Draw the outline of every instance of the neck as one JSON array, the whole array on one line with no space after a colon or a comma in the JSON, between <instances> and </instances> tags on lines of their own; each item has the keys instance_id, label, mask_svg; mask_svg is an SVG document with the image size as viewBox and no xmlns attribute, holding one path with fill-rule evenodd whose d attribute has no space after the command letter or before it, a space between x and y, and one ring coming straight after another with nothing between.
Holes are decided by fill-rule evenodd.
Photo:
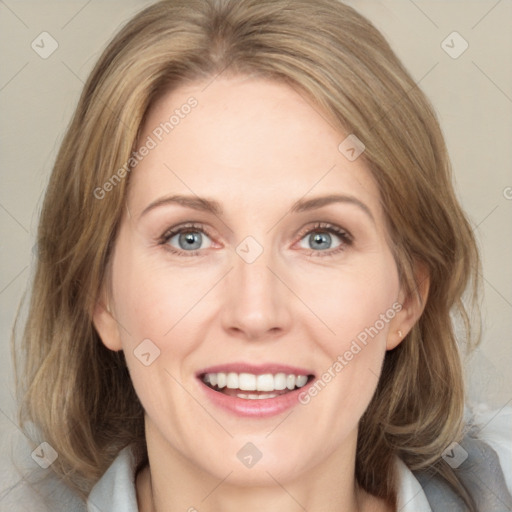
<instances>
[{"instance_id":1,"label":"neck","mask_svg":"<svg viewBox=\"0 0 512 512\"><path fill-rule=\"evenodd\" d=\"M293 478L274 474L270 471L263 471L264 475L253 482L242 482L237 479L236 468L228 469L222 477L213 475L184 457L170 446L159 434L156 428L146 419L146 431L149 465L138 474L136 483L139 512L172 512L176 511L199 512L238 512L242 510L246 512L302 512L306 510L334 510L348 512L390 511L385 503L361 490L355 482L355 438L345 449L333 454L304 474L293 475Z\"/></svg>"}]
</instances>

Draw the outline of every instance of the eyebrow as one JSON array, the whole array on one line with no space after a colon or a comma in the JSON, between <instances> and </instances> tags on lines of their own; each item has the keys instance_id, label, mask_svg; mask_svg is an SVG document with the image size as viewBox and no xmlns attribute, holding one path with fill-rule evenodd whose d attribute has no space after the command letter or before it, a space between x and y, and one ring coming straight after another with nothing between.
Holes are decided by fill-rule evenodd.
<instances>
[{"instance_id":1,"label":"eyebrow","mask_svg":"<svg viewBox=\"0 0 512 512\"><path fill-rule=\"evenodd\" d=\"M140 217L152 210L163 205L172 204L176 204L199 211L212 213L217 216L222 216L223 210L219 202L209 198L202 198L198 196L184 195L173 195L160 198L149 204L141 213ZM316 209L335 203L342 203L355 205L360 209L375 223L374 217L368 206L358 199L349 195L340 195L332 194L306 200L301 198L293 204L290 210L291 213L296 213L308 211Z\"/></svg>"},{"instance_id":2,"label":"eyebrow","mask_svg":"<svg viewBox=\"0 0 512 512\"><path fill-rule=\"evenodd\" d=\"M149 204L142 212L139 217L141 217L152 210L163 205L170 204L177 204L199 211L208 212L218 216L222 215L222 208L218 202L212 199L206 198L202 198L198 196L180 195L171 195L173 196L162 197Z\"/></svg>"},{"instance_id":3,"label":"eyebrow","mask_svg":"<svg viewBox=\"0 0 512 512\"><path fill-rule=\"evenodd\" d=\"M302 199L295 202L290 210L291 213L307 211L320 208L334 203L342 203L355 205L368 215L371 220L375 222L374 217L369 207L364 203L355 197L348 195L339 195L333 194L331 195L323 196L306 200Z\"/></svg>"}]
</instances>

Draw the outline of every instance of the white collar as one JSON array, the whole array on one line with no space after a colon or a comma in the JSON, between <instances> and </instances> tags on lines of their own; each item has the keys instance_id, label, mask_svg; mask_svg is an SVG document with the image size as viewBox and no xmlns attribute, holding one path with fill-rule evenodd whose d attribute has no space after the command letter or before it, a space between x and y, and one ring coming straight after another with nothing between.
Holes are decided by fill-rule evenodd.
<instances>
[{"instance_id":1,"label":"white collar","mask_svg":"<svg viewBox=\"0 0 512 512\"><path fill-rule=\"evenodd\" d=\"M398 479L397 500L397 512L432 512L431 508L424 492L420 484L411 471L402 460L396 457L395 461Z\"/></svg>"},{"instance_id":2,"label":"white collar","mask_svg":"<svg viewBox=\"0 0 512 512\"><path fill-rule=\"evenodd\" d=\"M136 462L130 446L123 448L112 464L92 489L87 499L87 512L138 512L135 483Z\"/></svg>"}]
</instances>

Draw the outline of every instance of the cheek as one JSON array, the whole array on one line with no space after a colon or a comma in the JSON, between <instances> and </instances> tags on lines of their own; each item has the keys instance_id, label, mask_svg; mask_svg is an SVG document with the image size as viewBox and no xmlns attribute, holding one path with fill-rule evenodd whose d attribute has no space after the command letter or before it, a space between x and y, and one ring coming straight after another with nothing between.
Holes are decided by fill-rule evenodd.
<instances>
[{"instance_id":1,"label":"cheek","mask_svg":"<svg viewBox=\"0 0 512 512\"><path fill-rule=\"evenodd\" d=\"M201 348L202 335L214 315L210 296L205 296L218 278L218 268L176 268L167 263L164 257L151 258L120 240L118 255L114 262L113 283L115 294L116 315L119 323L123 349L134 386L145 408L155 411L164 411L165 393L181 393L176 383L185 381L196 368L190 368L190 356Z\"/></svg>"},{"instance_id":2,"label":"cheek","mask_svg":"<svg viewBox=\"0 0 512 512\"><path fill-rule=\"evenodd\" d=\"M327 333L322 337L325 348L331 357L349 349L352 340L359 340L363 345L366 338L373 340L385 340L390 322L395 314L393 307L397 299L399 291L398 275L392 255L382 254L379 258L373 257L352 266L342 267L338 270L331 269L318 271L301 280L303 284L302 291L303 297L308 289L308 306L324 324L326 328L321 331Z\"/></svg>"},{"instance_id":3,"label":"cheek","mask_svg":"<svg viewBox=\"0 0 512 512\"><path fill-rule=\"evenodd\" d=\"M195 270L173 268L166 262L164 257L148 258L143 251L134 250L129 241L120 240L118 246L119 252L114 261L113 284L115 292L116 315L126 331L130 333L131 343L136 343L139 338L149 338L162 342L198 302L205 292L203 283L208 283L210 274Z\"/></svg>"},{"instance_id":4,"label":"cheek","mask_svg":"<svg viewBox=\"0 0 512 512\"><path fill-rule=\"evenodd\" d=\"M367 406L377 385L386 348L386 339L396 313L396 303L399 291L398 271L391 255L381 254L379 258L374 258L359 265L331 273L329 280L317 275L314 282L324 284L320 292L319 287L309 288L314 291L309 296L311 308L327 327L309 331L311 336L316 336L318 347L322 353L322 372L318 377L318 384L300 399L306 405L311 402L316 414L328 416L327 422L331 421L343 430L347 417L337 414L339 410L351 411L351 419L360 418ZM335 409L329 412L325 407L324 403L331 403ZM315 277L310 275L309 280Z\"/></svg>"},{"instance_id":5,"label":"cheek","mask_svg":"<svg viewBox=\"0 0 512 512\"><path fill-rule=\"evenodd\" d=\"M123 348L133 385L145 409L153 416L174 417L176 413L175 406L168 401L168 394L179 396L180 387L175 384L182 381L181 364L194 349L192 335L187 338L182 326L187 325L187 313L198 299L199 290L190 289L190 283L180 278L179 272L170 273L168 268L164 268L161 263L157 267L154 262L133 250L122 253L123 244L119 243L119 255L114 261L113 284L115 295L115 306Z\"/></svg>"}]
</instances>

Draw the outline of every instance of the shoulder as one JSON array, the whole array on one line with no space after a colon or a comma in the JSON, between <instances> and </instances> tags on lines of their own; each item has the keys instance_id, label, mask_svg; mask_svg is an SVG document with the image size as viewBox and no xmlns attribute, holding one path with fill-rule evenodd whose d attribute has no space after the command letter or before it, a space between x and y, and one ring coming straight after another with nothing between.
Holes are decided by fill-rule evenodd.
<instances>
[{"instance_id":1,"label":"shoulder","mask_svg":"<svg viewBox=\"0 0 512 512\"><path fill-rule=\"evenodd\" d=\"M112 464L92 489L86 501L73 492L64 482L46 467L38 467L31 458L26 456L28 446L24 445L13 450L12 461L8 462L7 457L1 460L0 469L1 478L4 484L0 494L0 510L14 512L28 511L33 512L138 512L135 485L135 472L136 468L135 457L130 447L121 450Z\"/></svg>"},{"instance_id":2,"label":"shoulder","mask_svg":"<svg viewBox=\"0 0 512 512\"><path fill-rule=\"evenodd\" d=\"M467 418L466 420L472 429L472 435L493 449L497 456L507 486L510 493L512 493L512 406L507 405L499 409L492 409L482 404L469 406L466 414Z\"/></svg>"},{"instance_id":3,"label":"shoulder","mask_svg":"<svg viewBox=\"0 0 512 512\"><path fill-rule=\"evenodd\" d=\"M6 431L6 436L0 440L0 480L1 484L0 493L0 511L19 512L25 511L36 512L60 511L73 512L86 512L85 502L72 490L51 470L51 466L39 464L38 459L32 446L24 436L14 435L10 436Z\"/></svg>"},{"instance_id":4,"label":"shoulder","mask_svg":"<svg viewBox=\"0 0 512 512\"><path fill-rule=\"evenodd\" d=\"M452 443L443 454L443 458L454 470L457 477L474 500L478 510L492 511L512 510L512 408L508 407L492 410L482 406L469 406L466 411L466 431L461 441ZM415 472L415 476L420 484L433 512L449 509L453 512L466 510L459 496L453 492L446 482L426 470Z\"/></svg>"}]
</instances>

